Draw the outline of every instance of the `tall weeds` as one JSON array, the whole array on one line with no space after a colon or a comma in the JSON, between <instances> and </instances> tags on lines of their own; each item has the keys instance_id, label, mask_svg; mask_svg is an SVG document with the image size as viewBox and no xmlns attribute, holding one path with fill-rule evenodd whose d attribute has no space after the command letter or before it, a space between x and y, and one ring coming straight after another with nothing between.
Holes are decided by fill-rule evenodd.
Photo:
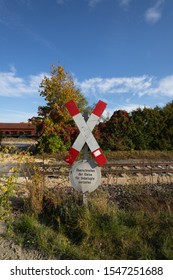
<instances>
[{"instance_id":1,"label":"tall weeds","mask_svg":"<svg viewBox=\"0 0 173 280\"><path fill-rule=\"evenodd\" d=\"M148 185L110 186L103 187L88 195L88 206L82 204L82 194L78 193L70 187L62 187L59 185L51 188L45 184L33 159L26 156L24 173L26 178L25 187L29 194L25 200L25 206L20 214L16 218L13 223L13 238L25 246L37 249L45 253L48 258L55 259L173 259L173 190L172 183L168 185ZM7 217L12 211L9 197L14 191L16 187L15 177L8 177L1 187L1 204L0 213L2 217ZM20 157L23 155L16 155Z\"/></svg>"},{"instance_id":2,"label":"tall weeds","mask_svg":"<svg viewBox=\"0 0 173 280\"><path fill-rule=\"evenodd\" d=\"M120 209L116 202L110 202L106 191L99 191L89 197L88 206L82 204L80 195L74 192L70 194L64 193L59 201L59 198L50 201L51 195L44 195L42 212L37 220L32 215L24 216L14 225L17 236L23 238L24 245L30 240L34 240L35 243L30 245L43 251L53 258L58 259L173 259L173 249L171 244L173 244L173 217L172 204L168 210L165 205L161 205L157 210L154 206L154 212L152 209L153 198L148 195L143 201L143 208L141 203L137 202L136 208L131 206L135 201L134 189L132 187L132 196L131 203L129 202L126 207ZM34 222L25 223L26 219L29 221L34 219ZM140 191L136 196L140 195Z\"/></svg>"}]
</instances>

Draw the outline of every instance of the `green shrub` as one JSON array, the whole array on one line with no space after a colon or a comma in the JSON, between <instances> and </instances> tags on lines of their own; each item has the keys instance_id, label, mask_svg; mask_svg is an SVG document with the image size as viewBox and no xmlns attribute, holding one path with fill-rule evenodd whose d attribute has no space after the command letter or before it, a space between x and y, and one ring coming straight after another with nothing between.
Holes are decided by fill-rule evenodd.
<instances>
[{"instance_id":1,"label":"green shrub","mask_svg":"<svg viewBox=\"0 0 173 280\"><path fill-rule=\"evenodd\" d=\"M39 137L37 146L36 147L37 152L42 153L52 153L54 154L60 151L65 151L66 149L64 144L60 137L57 135L58 134L54 132L49 135L43 135Z\"/></svg>"}]
</instances>

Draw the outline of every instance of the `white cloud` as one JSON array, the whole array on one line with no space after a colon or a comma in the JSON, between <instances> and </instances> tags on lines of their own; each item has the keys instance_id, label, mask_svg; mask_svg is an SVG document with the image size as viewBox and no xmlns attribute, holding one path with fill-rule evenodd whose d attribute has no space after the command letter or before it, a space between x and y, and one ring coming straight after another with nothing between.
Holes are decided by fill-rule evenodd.
<instances>
[{"instance_id":1,"label":"white cloud","mask_svg":"<svg viewBox=\"0 0 173 280\"><path fill-rule=\"evenodd\" d=\"M146 12L145 15L145 17L146 21L153 24L157 22L161 19L162 15L162 6L165 0L158 0L154 6L149 8Z\"/></svg>"},{"instance_id":2,"label":"white cloud","mask_svg":"<svg viewBox=\"0 0 173 280\"><path fill-rule=\"evenodd\" d=\"M61 5L65 4L65 0L57 0L57 2L60 6Z\"/></svg>"},{"instance_id":3,"label":"white cloud","mask_svg":"<svg viewBox=\"0 0 173 280\"><path fill-rule=\"evenodd\" d=\"M27 78L25 79L21 77L17 76L14 66L10 66L13 67L10 72L0 72L0 96L13 97L21 97L25 96L32 95L38 92L39 86L45 74L42 73L38 75L31 75Z\"/></svg>"},{"instance_id":4,"label":"white cloud","mask_svg":"<svg viewBox=\"0 0 173 280\"><path fill-rule=\"evenodd\" d=\"M105 0L89 0L89 5L92 9L93 8L98 4L104 1Z\"/></svg>"},{"instance_id":5,"label":"white cloud","mask_svg":"<svg viewBox=\"0 0 173 280\"><path fill-rule=\"evenodd\" d=\"M122 8L126 10L128 9L129 5L132 0L119 0L119 3Z\"/></svg>"},{"instance_id":6,"label":"white cloud","mask_svg":"<svg viewBox=\"0 0 173 280\"><path fill-rule=\"evenodd\" d=\"M141 76L131 77L118 77L106 78L96 77L81 81L76 80L75 83L77 87L81 88L82 92L87 96L91 96L92 95L98 98L100 96L107 98L108 93L111 96L124 94L128 93L134 96L141 97L145 95L158 95L170 97L173 97L173 75L167 76L159 80L157 77L146 75ZM45 73L41 73L37 75L30 75L26 78L18 76L16 71L15 66L11 65L11 70L8 72L0 72L0 96L9 97L17 97L34 96L39 90L39 86L44 77L45 76L49 77L49 74Z\"/></svg>"},{"instance_id":7,"label":"white cloud","mask_svg":"<svg viewBox=\"0 0 173 280\"><path fill-rule=\"evenodd\" d=\"M110 107L106 109L105 110L103 114L103 117L106 118L108 117L109 119L113 114L114 112L120 110L124 110L128 112L129 113L139 108L143 109L145 107L144 105L133 103L135 104L131 103L128 103L124 104L124 103L117 106L113 106L113 108L110 108ZM147 106L148 108L150 107L148 106Z\"/></svg>"},{"instance_id":8,"label":"white cloud","mask_svg":"<svg viewBox=\"0 0 173 280\"><path fill-rule=\"evenodd\" d=\"M140 104L126 103L128 104L123 105L125 104L120 105L114 109L119 110L124 110L128 112L130 112L137 109L138 108L142 108L142 110L145 106Z\"/></svg>"},{"instance_id":9,"label":"white cloud","mask_svg":"<svg viewBox=\"0 0 173 280\"><path fill-rule=\"evenodd\" d=\"M88 3L89 7L93 9L94 8L100 3L104 1L109 1L107 0L86 0ZM70 1L74 1L72 0L56 0L57 4L62 5L63 5L69 2ZM125 0L128 1L130 0Z\"/></svg>"},{"instance_id":10,"label":"white cloud","mask_svg":"<svg viewBox=\"0 0 173 280\"><path fill-rule=\"evenodd\" d=\"M152 85L152 77L151 77L144 75L145 76L137 77L124 77L104 78L94 78L86 80L80 83L79 84L79 85L84 93L89 94L97 94L98 92L101 94L105 94L109 93L111 94L132 92L135 94L139 93L138 94L147 92Z\"/></svg>"},{"instance_id":11,"label":"white cloud","mask_svg":"<svg viewBox=\"0 0 173 280\"><path fill-rule=\"evenodd\" d=\"M169 97L173 97L173 75L169 76L168 76L160 80L159 85L157 90L156 88L156 94L157 92L167 96Z\"/></svg>"},{"instance_id":12,"label":"white cloud","mask_svg":"<svg viewBox=\"0 0 173 280\"><path fill-rule=\"evenodd\" d=\"M170 97L173 97L173 75L165 77L159 80L155 77L147 75L136 77L123 77L103 78L97 77L82 81L83 82L76 81L77 87L78 85L86 96L94 95L92 96L99 98L100 96L115 95L130 93L131 95L141 97L145 95L158 95Z\"/></svg>"}]
</instances>

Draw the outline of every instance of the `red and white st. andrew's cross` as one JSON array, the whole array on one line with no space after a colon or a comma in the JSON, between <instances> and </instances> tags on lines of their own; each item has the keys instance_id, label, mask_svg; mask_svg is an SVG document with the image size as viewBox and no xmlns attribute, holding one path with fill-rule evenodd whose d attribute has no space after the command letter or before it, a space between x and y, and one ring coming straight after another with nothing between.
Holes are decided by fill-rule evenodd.
<instances>
[{"instance_id":1,"label":"red and white st. andrew's cross","mask_svg":"<svg viewBox=\"0 0 173 280\"><path fill-rule=\"evenodd\" d=\"M70 164L74 164L73 163L86 142L92 153L95 159L98 164L98 166L102 166L103 165L107 162L106 158L92 133L92 131L97 123L98 124L100 118L107 104L104 102L100 100L96 105L89 118L86 123L83 117L78 108L73 100L72 100L65 104L70 114L73 118L76 124L79 129L80 133L72 146L69 151L69 154L65 157L65 161Z\"/></svg>"}]
</instances>

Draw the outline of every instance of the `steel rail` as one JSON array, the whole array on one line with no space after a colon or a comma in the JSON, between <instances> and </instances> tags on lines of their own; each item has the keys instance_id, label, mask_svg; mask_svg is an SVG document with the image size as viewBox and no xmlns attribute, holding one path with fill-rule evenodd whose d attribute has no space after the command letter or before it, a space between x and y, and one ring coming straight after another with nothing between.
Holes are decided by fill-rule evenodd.
<instances>
[{"instance_id":1,"label":"steel rail","mask_svg":"<svg viewBox=\"0 0 173 280\"><path fill-rule=\"evenodd\" d=\"M128 175L133 174L138 175L140 174L147 175L164 174L173 175L173 162L138 162L128 163L130 162L117 163L113 162L115 163L111 163L105 164L102 168L102 175L106 176L107 174L116 175L126 174ZM44 164L40 166L40 170L39 172L45 176L61 176L63 175L68 177L70 166L65 164Z\"/></svg>"},{"instance_id":2,"label":"steel rail","mask_svg":"<svg viewBox=\"0 0 173 280\"><path fill-rule=\"evenodd\" d=\"M104 169L108 167L112 167L129 166L173 166L173 162L130 162L132 163L126 162L112 162L108 163L103 166L102 165L102 169ZM67 164L63 163L51 164L38 163L40 164L36 164L40 167L49 168L47 167L59 168L63 167L70 168L71 166Z\"/></svg>"},{"instance_id":3,"label":"steel rail","mask_svg":"<svg viewBox=\"0 0 173 280\"><path fill-rule=\"evenodd\" d=\"M173 162L119 162L111 162L113 163L108 163L104 165L101 169L102 175L104 176L109 175L109 174L118 176L124 174L131 175L129 174L136 175L142 174L145 175L164 174L173 175ZM69 175L69 171L71 167L70 165L64 163L50 164L38 163L40 164L36 164L36 169L39 174L43 176L53 176L57 177L62 176L67 176ZM11 174L14 172L10 171L0 171L0 177L4 174ZM22 174L27 173L26 169L24 173L21 169L18 173L22 175Z\"/></svg>"}]
</instances>

